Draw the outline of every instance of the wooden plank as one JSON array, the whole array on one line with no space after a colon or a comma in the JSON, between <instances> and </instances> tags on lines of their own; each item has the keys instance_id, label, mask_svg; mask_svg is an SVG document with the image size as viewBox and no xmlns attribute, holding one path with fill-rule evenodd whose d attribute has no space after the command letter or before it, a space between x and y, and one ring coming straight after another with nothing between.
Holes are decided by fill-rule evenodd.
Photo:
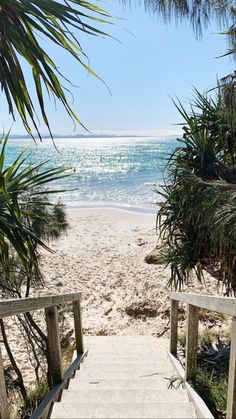
<instances>
[{"instance_id":1,"label":"wooden plank","mask_svg":"<svg viewBox=\"0 0 236 419\"><path fill-rule=\"evenodd\" d=\"M171 304L170 323L170 353L176 356L177 354L178 334L178 301L174 300L171 300Z\"/></svg>"},{"instance_id":2,"label":"wooden plank","mask_svg":"<svg viewBox=\"0 0 236 419\"><path fill-rule=\"evenodd\" d=\"M232 330L231 341L230 356L229 373L228 386L227 407L227 412L226 417L227 419L236 418L236 317L234 317L232 321Z\"/></svg>"},{"instance_id":3,"label":"wooden plank","mask_svg":"<svg viewBox=\"0 0 236 419\"><path fill-rule=\"evenodd\" d=\"M76 346L77 354L78 356L82 354L83 354L84 350L83 337L82 325L81 312L81 307L80 300L77 300L73 302L74 322L75 334Z\"/></svg>"},{"instance_id":4,"label":"wooden plank","mask_svg":"<svg viewBox=\"0 0 236 419\"><path fill-rule=\"evenodd\" d=\"M81 298L81 293L71 293L69 294L58 295L46 296L42 296L38 297L17 299L9 300L0 300L0 318L3 318L19 314L46 308L48 307L62 304L72 302Z\"/></svg>"},{"instance_id":5,"label":"wooden plank","mask_svg":"<svg viewBox=\"0 0 236 419\"><path fill-rule=\"evenodd\" d=\"M52 406L53 402L59 401L63 389L67 388L69 381L74 375L80 364L83 360L86 355L87 357L87 352L77 357L66 371L63 377L63 379L61 383L56 385L46 396L38 406L31 416L30 419L35 419L46 418L50 417L50 410Z\"/></svg>"},{"instance_id":6,"label":"wooden plank","mask_svg":"<svg viewBox=\"0 0 236 419\"><path fill-rule=\"evenodd\" d=\"M175 292L177 293L169 293L170 298L178 301L186 303L213 311L231 316L236 317L236 298L224 297L219 297L204 295L191 294L183 293Z\"/></svg>"},{"instance_id":7,"label":"wooden plank","mask_svg":"<svg viewBox=\"0 0 236 419\"><path fill-rule=\"evenodd\" d=\"M198 336L198 332L199 312L199 308L189 304L188 307L187 329L186 344L186 363L185 367L186 375L186 381L194 379L196 374L197 368L197 356Z\"/></svg>"},{"instance_id":8,"label":"wooden plank","mask_svg":"<svg viewBox=\"0 0 236 419\"><path fill-rule=\"evenodd\" d=\"M51 376L53 385L55 385L61 382L63 376L62 372L61 351L59 333L58 321L58 317L57 306L52 306L54 307L49 307L45 309L47 327L48 337L48 356L49 372Z\"/></svg>"},{"instance_id":9,"label":"wooden plank","mask_svg":"<svg viewBox=\"0 0 236 419\"><path fill-rule=\"evenodd\" d=\"M198 419L214 419L214 417L202 399L191 386L190 384L185 381L184 385L187 391L189 399L194 405ZM167 351L167 354L171 361L179 376L183 379L185 379L185 371L181 364L171 353Z\"/></svg>"},{"instance_id":10,"label":"wooden plank","mask_svg":"<svg viewBox=\"0 0 236 419\"><path fill-rule=\"evenodd\" d=\"M1 350L1 346L0 349L0 417L1 419L5 419L9 417L8 406L7 397L5 380L3 364Z\"/></svg>"}]
</instances>

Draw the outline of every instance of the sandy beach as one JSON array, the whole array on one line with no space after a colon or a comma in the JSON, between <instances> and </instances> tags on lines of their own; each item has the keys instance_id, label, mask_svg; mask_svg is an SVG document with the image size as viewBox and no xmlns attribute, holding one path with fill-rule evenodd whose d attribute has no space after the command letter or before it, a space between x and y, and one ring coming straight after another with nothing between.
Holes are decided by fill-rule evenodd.
<instances>
[{"instance_id":1,"label":"sandy beach","mask_svg":"<svg viewBox=\"0 0 236 419\"><path fill-rule=\"evenodd\" d=\"M168 332L169 316L168 290L165 288L170 275L169 269L161 265L148 265L144 260L145 256L152 251L157 242L157 236L155 228L156 214L132 212L117 209L96 208L92 209L79 209L67 211L70 227L67 233L58 241L50 244L55 254L43 252L41 260L41 264L45 278L45 288L42 292L52 294L81 291L83 295L83 319L84 333L100 335L119 334L152 334L157 336ZM206 282L204 286L198 283L194 278L188 289L189 292L218 294L217 282L206 275Z\"/></svg>"},{"instance_id":2,"label":"sandy beach","mask_svg":"<svg viewBox=\"0 0 236 419\"><path fill-rule=\"evenodd\" d=\"M70 226L66 234L56 241L49 244L54 253L41 251L41 265L44 275L45 287L35 288L32 295L42 295L83 292L82 309L83 333L89 335L148 335L169 337L169 323L170 305L166 285L170 276L170 271L162 265L150 265L144 262L145 256L153 250L158 240L155 228L156 214L132 212L116 209L93 208L95 209L78 209L68 211L68 219ZM24 365L23 375L26 382L33 383L35 378L28 351L13 318L9 318L6 322L9 342L18 362L19 366ZM216 281L206 275L205 285L200 285L194 277L186 291L213 295L219 293ZM227 326L227 322L215 318L211 313L209 317L202 316L199 329L216 328L218 333ZM180 314L179 330L185 330L186 313L181 309ZM39 317L36 311L34 315L45 332L45 326L44 316ZM10 364L4 347L2 347L5 366ZM73 319L70 312L67 317L69 324L73 330Z\"/></svg>"}]
</instances>

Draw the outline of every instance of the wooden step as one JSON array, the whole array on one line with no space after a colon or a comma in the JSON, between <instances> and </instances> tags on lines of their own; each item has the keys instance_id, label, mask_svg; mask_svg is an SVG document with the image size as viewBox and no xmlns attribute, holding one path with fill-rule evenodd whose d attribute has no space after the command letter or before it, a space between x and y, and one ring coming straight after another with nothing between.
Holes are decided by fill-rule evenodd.
<instances>
[{"instance_id":1,"label":"wooden step","mask_svg":"<svg viewBox=\"0 0 236 419\"><path fill-rule=\"evenodd\" d=\"M78 418L76 419L84 418L88 419L93 418L102 419L106 418L115 419L124 419L129 418L138 419L153 418L157 419L162 418L169 418L176 419L174 418L189 419L195 417L195 412L192 403L128 403L130 402L122 403L83 403L77 402L75 394L75 400L68 403L55 403L52 413L51 418L58 419L71 419Z\"/></svg>"},{"instance_id":2,"label":"wooden step","mask_svg":"<svg viewBox=\"0 0 236 419\"><path fill-rule=\"evenodd\" d=\"M161 362L155 363L149 363L143 362L145 363L132 362L132 358L129 362L120 362L108 363L86 362L81 365L80 371L83 372L87 371L88 373L92 372L96 373L102 371L124 371L122 370L131 371L136 371L138 375L148 373L146 374L152 373L157 374L166 373L174 373L174 370L171 365L167 366Z\"/></svg>"},{"instance_id":3,"label":"wooden step","mask_svg":"<svg viewBox=\"0 0 236 419\"><path fill-rule=\"evenodd\" d=\"M190 400L188 400L187 392L185 390L167 389L169 390L152 389L146 390L138 389L134 390L122 389L123 390L117 389L100 389L95 386L90 389L79 389L79 391L75 388L67 390L64 390L61 400L61 402L65 403L69 403L74 401L76 394L76 400L81 403L112 403L119 403L123 402L138 403L153 403L157 402L162 403L182 403L180 402L186 403Z\"/></svg>"},{"instance_id":4,"label":"wooden step","mask_svg":"<svg viewBox=\"0 0 236 419\"><path fill-rule=\"evenodd\" d=\"M140 390L143 389L148 389L152 390L155 389L164 390L168 388L168 380L163 377L157 377L154 379L149 377L137 380L138 379L130 379L126 377L125 379L101 379L97 380L92 378L91 380L78 378L71 380L69 385L69 389L76 390L80 391L80 389L84 390L85 389L118 389L120 390L125 389L129 390L136 389Z\"/></svg>"},{"instance_id":5,"label":"wooden step","mask_svg":"<svg viewBox=\"0 0 236 419\"><path fill-rule=\"evenodd\" d=\"M175 371L169 366L165 366L157 368L148 369L144 367L142 369L137 366L136 368L130 368L130 369L126 367L122 369L105 369L103 370L99 368L95 369L86 368L86 367L82 368L76 372L75 377L76 379L91 380L91 379L96 381L106 379L134 379L141 380L147 378L152 379L156 379L159 377L164 376L170 378L174 375L176 375Z\"/></svg>"}]
</instances>

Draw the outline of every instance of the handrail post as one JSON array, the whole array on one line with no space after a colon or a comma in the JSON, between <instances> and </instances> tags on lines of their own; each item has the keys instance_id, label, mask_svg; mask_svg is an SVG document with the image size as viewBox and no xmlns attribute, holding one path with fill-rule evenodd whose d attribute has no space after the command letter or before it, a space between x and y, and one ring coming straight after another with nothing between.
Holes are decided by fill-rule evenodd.
<instances>
[{"instance_id":1,"label":"handrail post","mask_svg":"<svg viewBox=\"0 0 236 419\"><path fill-rule=\"evenodd\" d=\"M171 304L170 323L170 353L174 355L175 357L177 354L178 334L178 301L176 300L171 299Z\"/></svg>"},{"instance_id":2,"label":"handrail post","mask_svg":"<svg viewBox=\"0 0 236 419\"><path fill-rule=\"evenodd\" d=\"M0 348L0 418L3 419L8 418L9 416L6 388L4 372L2 356L1 351L1 346Z\"/></svg>"},{"instance_id":3,"label":"handrail post","mask_svg":"<svg viewBox=\"0 0 236 419\"><path fill-rule=\"evenodd\" d=\"M230 354L229 373L228 386L227 407L226 419L231 419L236 417L236 317L233 317L232 322L232 330L231 341Z\"/></svg>"},{"instance_id":4,"label":"handrail post","mask_svg":"<svg viewBox=\"0 0 236 419\"><path fill-rule=\"evenodd\" d=\"M188 314L187 325L186 348L186 381L194 379L196 374L197 368L197 357L198 337L198 333L199 311L199 307L194 306L188 303Z\"/></svg>"},{"instance_id":5,"label":"handrail post","mask_svg":"<svg viewBox=\"0 0 236 419\"><path fill-rule=\"evenodd\" d=\"M62 380L63 376L62 370L61 351L58 322L58 315L57 306L52 306L45 309L47 327L48 337L48 354L49 372L51 376L53 385L59 384Z\"/></svg>"},{"instance_id":6,"label":"handrail post","mask_svg":"<svg viewBox=\"0 0 236 419\"><path fill-rule=\"evenodd\" d=\"M74 324L75 332L76 347L77 353L78 356L84 353L83 334L82 327L81 308L80 300L77 300L73 301Z\"/></svg>"}]
</instances>

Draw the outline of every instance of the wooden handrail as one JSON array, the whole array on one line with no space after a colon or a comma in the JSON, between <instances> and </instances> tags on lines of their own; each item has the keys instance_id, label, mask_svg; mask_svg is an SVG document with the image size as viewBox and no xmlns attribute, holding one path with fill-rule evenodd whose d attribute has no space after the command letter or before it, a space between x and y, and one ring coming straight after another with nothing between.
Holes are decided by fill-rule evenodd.
<instances>
[{"instance_id":1,"label":"wooden handrail","mask_svg":"<svg viewBox=\"0 0 236 419\"><path fill-rule=\"evenodd\" d=\"M12 316L37 310L59 305L66 303L72 303L70 302L81 300L83 294L79 293L71 293L67 294L55 295L47 296L31 297L25 298L4 300L0 300L0 318L3 318Z\"/></svg>"},{"instance_id":2,"label":"wooden handrail","mask_svg":"<svg viewBox=\"0 0 236 419\"><path fill-rule=\"evenodd\" d=\"M55 385L49 393L37 407L35 411L31 415L30 419L38 419L43 418L41 419L49 418L51 409L53 402L60 400L61 395L64 389L68 389L70 379L71 379L79 368L84 359L88 355L88 350L81 355L76 358L69 367L64 374L63 379L59 384Z\"/></svg>"},{"instance_id":3,"label":"wooden handrail","mask_svg":"<svg viewBox=\"0 0 236 419\"><path fill-rule=\"evenodd\" d=\"M185 303L187 303L195 306L213 311L231 316L236 317L236 299L229 297L219 297L206 295L190 294L178 292L170 292L169 295L170 299Z\"/></svg>"},{"instance_id":4,"label":"wooden handrail","mask_svg":"<svg viewBox=\"0 0 236 419\"><path fill-rule=\"evenodd\" d=\"M187 327L186 344L186 356L185 375L186 381L192 380L195 378L197 370L197 352L198 334L199 312L199 308L202 308L231 316L232 316L232 325L231 342L230 355L229 374L228 385L227 408L226 418L229 419L236 418L236 298L220 297L182 293L177 292L175 293L170 293L169 296L171 300L171 308L170 323L171 327L170 340L170 353L175 356L177 355L178 331L178 302L188 303Z\"/></svg>"},{"instance_id":5,"label":"wooden handrail","mask_svg":"<svg viewBox=\"0 0 236 419\"><path fill-rule=\"evenodd\" d=\"M70 377L67 375L63 377L62 367L61 350L59 335L58 317L57 306L66 303L73 303L74 322L77 357L77 361L73 365L78 365L83 358L84 352L82 328L81 315L81 308L80 304L82 296L82 293L73 293L68 294L34 297L10 300L0 300L0 318L8 317L41 309L45 310L47 329L47 348L48 354L47 358L48 362L48 368L53 386L56 386L57 390L58 391L49 393L54 397L47 397L47 406L44 405L43 411L49 411L52 404L60 395L60 391L63 387ZM0 349L0 418L4 418L9 417L6 388L3 371L3 363ZM74 373L74 368L67 370L70 371Z\"/></svg>"}]
</instances>

